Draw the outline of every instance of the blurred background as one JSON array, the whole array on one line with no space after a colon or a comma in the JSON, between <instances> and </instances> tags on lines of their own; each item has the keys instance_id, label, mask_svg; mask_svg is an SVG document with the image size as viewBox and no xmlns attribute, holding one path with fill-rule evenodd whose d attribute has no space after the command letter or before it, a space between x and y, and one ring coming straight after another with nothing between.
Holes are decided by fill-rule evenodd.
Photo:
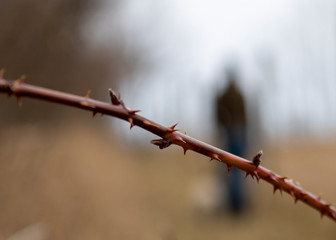
<instances>
[{"instance_id":1,"label":"blurred background","mask_svg":"<svg viewBox=\"0 0 336 240\"><path fill-rule=\"evenodd\" d=\"M111 88L120 93L127 106L133 109L141 109L141 115L165 125L177 123L181 132L187 131L189 135L227 150L238 145L240 155L250 160L261 148L264 152L262 164L278 173L300 181L301 186L335 204L336 192L333 183L336 172L336 2L331 0L231 1L123 0L50 0L11 0L1 1L0 18L2 25L0 33L0 68L6 68L5 79L16 79L23 73L28 76L25 82L84 96L88 89L92 90L91 98L109 102L107 89ZM229 188L222 180L222 166L192 152L183 157L183 151L176 146L160 151L148 143L154 136L136 127L130 131L128 123L104 116L92 119L90 113L71 108L24 98L22 106L18 107L15 98L0 94L0 239L198 239L232 237L255 239L303 238L308 239L336 239L336 228L330 219L320 220L319 213L286 195L272 194L273 188L264 182L257 183L248 178L241 189L245 209L238 214L221 208L222 204L230 206L223 196L229 195L222 189ZM243 99L244 120L239 122L239 132L245 136L230 146L230 126L219 119L219 112L228 112L219 99L227 93L232 79L239 96ZM228 106L237 106L237 100L230 100ZM225 178L228 183L234 180Z\"/></svg>"}]
</instances>

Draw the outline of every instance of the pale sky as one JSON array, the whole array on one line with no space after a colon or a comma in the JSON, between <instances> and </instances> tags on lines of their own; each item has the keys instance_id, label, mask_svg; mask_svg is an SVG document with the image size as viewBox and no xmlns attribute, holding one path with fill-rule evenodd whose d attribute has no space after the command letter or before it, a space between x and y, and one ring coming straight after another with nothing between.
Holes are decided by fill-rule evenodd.
<instances>
[{"instance_id":1,"label":"pale sky","mask_svg":"<svg viewBox=\"0 0 336 240\"><path fill-rule=\"evenodd\" d=\"M313 136L336 132L336 49L335 25L336 17L336 2L329 0L284 0L280 1L258 0L237 0L233 1L207 0L200 1L194 0L124 0L122 10L111 17L106 6L104 12L95 21L100 27L95 29L95 36L100 41L111 41L115 36L109 32L112 25L120 24L120 32L126 36L125 41L130 46L140 46L145 49L145 58L149 60L151 68L134 77L132 86L124 85L120 90L123 96L131 95L130 104L143 110L143 115L167 125L179 121L184 129L197 129L194 133L203 136L211 135L215 129L208 123L213 122L213 100L218 91L226 85L223 76L225 65L233 61L240 71L241 78L239 84L246 96L252 113L258 111L254 108L258 105L263 134L272 138L281 138L297 132L312 134ZM253 115L250 121L258 121Z\"/></svg>"}]
</instances>

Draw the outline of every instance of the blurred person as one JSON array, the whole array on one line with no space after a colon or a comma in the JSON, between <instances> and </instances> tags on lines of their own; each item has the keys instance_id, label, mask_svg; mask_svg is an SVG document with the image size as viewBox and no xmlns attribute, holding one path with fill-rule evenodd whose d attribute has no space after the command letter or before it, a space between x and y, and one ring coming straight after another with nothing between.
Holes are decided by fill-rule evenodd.
<instances>
[{"instance_id":1,"label":"blurred person","mask_svg":"<svg viewBox=\"0 0 336 240\"><path fill-rule=\"evenodd\" d=\"M245 108L245 102L244 97L236 84L237 80L236 72L230 69L227 73L228 84L226 89L216 98L216 118L218 125L219 133L220 147L235 155L242 157L245 155L247 142L247 120ZM228 177L226 165L220 163L218 175L221 194L220 207L223 210L228 207L235 215L242 213L246 202L246 195L243 172L238 169L232 167L232 168Z\"/></svg>"}]
</instances>

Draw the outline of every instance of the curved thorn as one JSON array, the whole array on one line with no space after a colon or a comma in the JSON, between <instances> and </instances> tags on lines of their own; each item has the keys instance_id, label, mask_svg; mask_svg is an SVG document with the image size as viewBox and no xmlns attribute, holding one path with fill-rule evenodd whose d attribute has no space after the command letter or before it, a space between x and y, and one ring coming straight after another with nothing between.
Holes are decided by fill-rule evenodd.
<instances>
[{"instance_id":1,"label":"curved thorn","mask_svg":"<svg viewBox=\"0 0 336 240\"><path fill-rule=\"evenodd\" d=\"M186 155L186 153L188 149L184 147L183 146L184 155Z\"/></svg>"},{"instance_id":2,"label":"curved thorn","mask_svg":"<svg viewBox=\"0 0 336 240\"><path fill-rule=\"evenodd\" d=\"M228 175L230 175L230 171L232 166L229 164L227 164L227 167Z\"/></svg>"},{"instance_id":3,"label":"curved thorn","mask_svg":"<svg viewBox=\"0 0 336 240\"><path fill-rule=\"evenodd\" d=\"M95 111L93 111L92 114L92 118L94 118L96 116L97 112Z\"/></svg>"},{"instance_id":4,"label":"curved thorn","mask_svg":"<svg viewBox=\"0 0 336 240\"><path fill-rule=\"evenodd\" d=\"M130 123L130 130L134 127L133 118L128 118L128 122Z\"/></svg>"}]
</instances>

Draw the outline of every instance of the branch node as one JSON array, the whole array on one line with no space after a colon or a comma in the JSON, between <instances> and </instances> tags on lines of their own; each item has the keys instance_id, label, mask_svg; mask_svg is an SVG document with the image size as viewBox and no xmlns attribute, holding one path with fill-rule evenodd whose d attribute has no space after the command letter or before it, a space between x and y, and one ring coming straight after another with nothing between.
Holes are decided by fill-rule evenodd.
<instances>
[{"instance_id":1,"label":"branch node","mask_svg":"<svg viewBox=\"0 0 336 240\"><path fill-rule=\"evenodd\" d=\"M153 144L159 146L160 149L163 149L168 147L172 144L171 140L167 139L163 139L164 138L160 139L155 139L150 142Z\"/></svg>"},{"instance_id":2,"label":"branch node","mask_svg":"<svg viewBox=\"0 0 336 240\"><path fill-rule=\"evenodd\" d=\"M261 161L261 156L263 155L263 151L261 150L257 153L258 154L254 156L252 162L255 167L258 167L260 165Z\"/></svg>"}]
</instances>

